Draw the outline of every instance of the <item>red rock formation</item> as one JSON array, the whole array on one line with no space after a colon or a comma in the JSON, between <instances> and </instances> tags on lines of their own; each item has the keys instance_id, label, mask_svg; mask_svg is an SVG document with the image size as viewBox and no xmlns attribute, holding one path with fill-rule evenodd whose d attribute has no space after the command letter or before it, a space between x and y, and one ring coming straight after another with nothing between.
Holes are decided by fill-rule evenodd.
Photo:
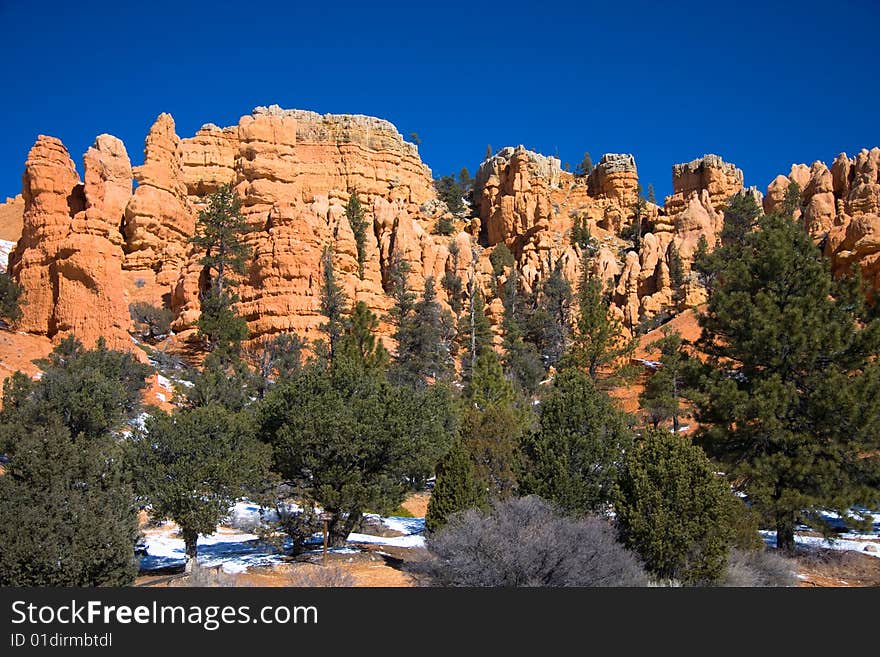
<instances>
[{"instance_id":1,"label":"red rock formation","mask_svg":"<svg viewBox=\"0 0 880 657\"><path fill-rule=\"evenodd\" d=\"M10 257L10 272L25 288L19 329L57 339L73 332L88 347L103 335L111 348L131 349L131 341L127 332L130 322L121 276L122 252L119 231L123 209L131 188L130 163L121 140L102 134L84 156L85 184L81 184L69 154L59 140L41 135L29 154L23 179L25 207L22 237Z\"/></svg>"},{"instance_id":2,"label":"red rock formation","mask_svg":"<svg viewBox=\"0 0 880 657\"><path fill-rule=\"evenodd\" d=\"M154 273L158 283L169 291L176 282L181 268L185 264L189 249L188 242L195 230L195 215L187 202L187 188L183 173L180 140L176 134L173 118L164 112L157 118L146 139L144 153L144 164L134 169L138 185L125 210L125 268L129 270L143 270L145 275L150 271Z\"/></svg>"}]
</instances>

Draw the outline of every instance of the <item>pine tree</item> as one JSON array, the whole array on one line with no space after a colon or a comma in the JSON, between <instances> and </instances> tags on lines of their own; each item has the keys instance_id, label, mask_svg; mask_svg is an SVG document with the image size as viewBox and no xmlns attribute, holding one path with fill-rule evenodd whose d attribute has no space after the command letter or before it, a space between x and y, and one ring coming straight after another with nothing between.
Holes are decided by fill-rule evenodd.
<instances>
[{"instance_id":1,"label":"pine tree","mask_svg":"<svg viewBox=\"0 0 880 657\"><path fill-rule=\"evenodd\" d=\"M147 419L144 430L136 432L130 439L129 450L138 494L151 504L154 519L168 518L178 523L185 544L186 572L190 571L197 559L197 540L199 534L211 534L236 500L254 491L261 492L267 484L271 452L269 448L255 440L251 418L217 405L211 405L172 413L158 412Z\"/></svg>"},{"instance_id":2,"label":"pine tree","mask_svg":"<svg viewBox=\"0 0 880 657\"><path fill-rule=\"evenodd\" d=\"M72 336L66 337L47 358L36 362L44 375L36 382L18 372L5 382L0 424L0 451L11 457L5 474L0 477L0 585L31 586L118 586L130 584L137 571L133 556L137 530L136 510L117 435L141 410L141 394L149 369L130 354L107 349L101 338L95 349L87 350Z\"/></svg>"},{"instance_id":3,"label":"pine tree","mask_svg":"<svg viewBox=\"0 0 880 657\"><path fill-rule=\"evenodd\" d=\"M320 330L327 335L326 351L331 364L334 360L339 342L346 330L346 316L348 312L348 300L343 290L337 281L334 267L332 250L328 247L324 251L322 258L323 275L321 288L320 307L321 314L328 320L320 326Z\"/></svg>"},{"instance_id":4,"label":"pine tree","mask_svg":"<svg viewBox=\"0 0 880 657\"><path fill-rule=\"evenodd\" d=\"M589 152L585 152L581 162L577 166L576 172L578 175L587 176L591 173L594 167L590 156Z\"/></svg>"},{"instance_id":5,"label":"pine tree","mask_svg":"<svg viewBox=\"0 0 880 657\"><path fill-rule=\"evenodd\" d=\"M653 184L649 184L647 190L647 201L652 204L656 205L657 201Z\"/></svg>"},{"instance_id":6,"label":"pine tree","mask_svg":"<svg viewBox=\"0 0 880 657\"><path fill-rule=\"evenodd\" d=\"M674 242L670 242L667 251L667 264L673 289L673 299L678 300L681 295L681 289L685 282L685 277L684 264L677 247Z\"/></svg>"},{"instance_id":7,"label":"pine tree","mask_svg":"<svg viewBox=\"0 0 880 657\"><path fill-rule=\"evenodd\" d=\"M505 269L515 267L515 260L513 254L504 242L499 242L493 249L489 257L495 277L499 277L503 275Z\"/></svg>"},{"instance_id":8,"label":"pine tree","mask_svg":"<svg viewBox=\"0 0 880 657\"><path fill-rule=\"evenodd\" d=\"M0 271L0 318L13 323L17 321L21 318L22 314L20 307L20 298L24 291L22 286L18 283L4 271Z\"/></svg>"},{"instance_id":9,"label":"pine tree","mask_svg":"<svg viewBox=\"0 0 880 657\"><path fill-rule=\"evenodd\" d=\"M492 157L494 152L492 148L491 144L488 144L485 153L484 157L484 161L488 160Z\"/></svg>"},{"instance_id":10,"label":"pine tree","mask_svg":"<svg viewBox=\"0 0 880 657\"><path fill-rule=\"evenodd\" d=\"M15 448L5 474L0 477L0 586L86 587L131 585L138 571L133 549L138 536L137 512L130 484L125 472L119 443L107 433L73 437L58 413L41 411L39 423L30 424L13 437Z\"/></svg>"},{"instance_id":11,"label":"pine tree","mask_svg":"<svg viewBox=\"0 0 880 657\"><path fill-rule=\"evenodd\" d=\"M621 459L632 439L627 418L616 408L608 395L597 389L590 377L581 371L570 368L562 371L555 378L552 386L540 405L540 417L538 430L526 436L523 442L525 461L524 472L520 483L522 494L536 494L554 503L567 513L579 515L602 510L611 501Z\"/></svg>"},{"instance_id":12,"label":"pine tree","mask_svg":"<svg viewBox=\"0 0 880 657\"><path fill-rule=\"evenodd\" d=\"M537 348L531 343L525 340L522 325L522 311L520 297L518 271L514 267L501 292L504 311L502 326L504 332L503 343L503 362L506 374L524 391L530 393L536 389L545 372Z\"/></svg>"},{"instance_id":13,"label":"pine tree","mask_svg":"<svg viewBox=\"0 0 880 657\"><path fill-rule=\"evenodd\" d=\"M490 500L505 499L515 494L518 486L519 444L525 432L531 427L532 415L527 403L519 396L511 383L504 375L501 363L494 351L486 350L477 360L472 378L466 389L465 395L468 403L462 417L461 438L468 449L475 466L477 475Z\"/></svg>"},{"instance_id":14,"label":"pine tree","mask_svg":"<svg viewBox=\"0 0 880 657\"><path fill-rule=\"evenodd\" d=\"M585 367L591 379L597 383L600 378L612 379L624 370L635 347L635 341L626 338L622 324L611 316L609 302L603 293L602 284L597 277L592 275L587 267L583 267L578 293L578 312L569 360L572 365Z\"/></svg>"},{"instance_id":15,"label":"pine tree","mask_svg":"<svg viewBox=\"0 0 880 657\"><path fill-rule=\"evenodd\" d=\"M214 193L208 196L206 207L199 213L195 234L189 241L205 252L199 262L209 271L216 272L211 278L211 291L216 295L223 293L229 286L227 275L231 273L244 274L247 261L251 256L253 250L240 238L253 230L241 214L241 202L230 184L224 184Z\"/></svg>"},{"instance_id":16,"label":"pine tree","mask_svg":"<svg viewBox=\"0 0 880 657\"><path fill-rule=\"evenodd\" d=\"M396 334L397 342L397 353L390 371L391 378L398 384L416 386L424 386L429 378L437 381L449 379L452 373L451 346L453 335L452 319L437 302L433 279L429 276L425 282L424 294L420 300L414 304L411 312L402 318Z\"/></svg>"},{"instance_id":17,"label":"pine tree","mask_svg":"<svg viewBox=\"0 0 880 657\"><path fill-rule=\"evenodd\" d=\"M643 439L625 453L615 494L614 506L621 542L641 556L648 570L661 579L677 580L689 584L703 584L715 582L722 574L726 562L728 543L733 537L728 521L727 509L732 495L724 479L718 475L701 449L684 438L665 431L652 429L647 431Z\"/></svg>"},{"instance_id":18,"label":"pine tree","mask_svg":"<svg viewBox=\"0 0 880 657\"><path fill-rule=\"evenodd\" d=\"M793 549L795 524L804 523L825 530L818 510L835 511L855 523L851 506L876 500L875 484L880 476L880 460L875 456L880 448L880 373L874 356L880 349L880 321L867 319L858 280L832 280L827 263L806 232L787 216L769 215L761 218L758 230L746 234L741 241L720 248L721 255L714 259L716 287L700 320L702 335L697 346L708 355L711 369L701 381L697 418L701 425L700 438L708 453L721 461L724 471L742 486L756 510L776 526L778 548Z\"/></svg>"},{"instance_id":19,"label":"pine tree","mask_svg":"<svg viewBox=\"0 0 880 657\"><path fill-rule=\"evenodd\" d=\"M474 508L482 508L487 505L486 490L478 478L469 449L460 440L456 440L449 452L437 466L436 482L429 502L425 519L426 529L430 532L437 531L445 525L448 517L454 513Z\"/></svg>"},{"instance_id":20,"label":"pine tree","mask_svg":"<svg viewBox=\"0 0 880 657\"><path fill-rule=\"evenodd\" d=\"M462 309L462 300L463 286L462 281L458 273L458 268L460 252L457 242L452 242L449 246L449 250L451 266L445 273L441 283L447 295L448 302L452 310L454 317L458 318Z\"/></svg>"},{"instance_id":21,"label":"pine tree","mask_svg":"<svg viewBox=\"0 0 880 657\"><path fill-rule=\"evenodd\" d=\"M647 205L642 193L641 185L638 185L636 192L637 196L635 201L632 206L633 218L627 230L627 237L632 240L635 250L640 251L643 231L643 221L647 212Z\"/></svg>"},{"instance_id":22,"label":"pine tree","mask_svg":"<svg viewBox=\"0 0 880 657\"><path fill-rule=\"evenodd\" d=\"M471 292L467 312L460 318L458 334L461 347L463 352L462 363L462 375L466 382L472 375L473 368L481 354L488 350L492 349L493 335L491 324L485 313L485 303L482 293L471 285Z\"/></svg>"},{"instance_id":23,"label":"pine tree","mask_svg":"<svg viewBox=\"0 0 880 657\"><path fill-rule=\"evenodd\" d=\"M359 278L363 281L364 273L364 264L366 260L366 240L368 228L368 224L361 204L355 190L350 195L349 200L346 206L346 216L353 232L356 244Z\"/></svg>"},{"instance_id":24,"label":"pine tree","mask_svg":"<svg viewBox=\"0 0 880 657\"><path fill-rule=\"evenodd\" d=\"M217 293L210 291L201 298L201 312L196 324L199 334L203 339L207 351L221 353L224 357L235 358L239 354L241 342L248 338L248 329L246 321L236 314L233 305L237 297L225 291Z\"/></svg>"},{"instance_id":25,"label":"pine tree","mask_svg":"<svg viewBox=\"0 0 880 657\"><path fill-rule=\"evenodd\" d=\"M302 366L303 352L307 345L306 341L296 334L282 333L270 337L264 336L257 345L249 350L248 357L254 364L259 375L258 390L258 396L263 399L271 384L277 379L284 379L296 374Z\"/></svg>"},{"instance_id":26,"label":"pine tree","mask_svg":"<svg viewBox=\"0 0 880 657\"><path fill-rule=\"evenodd\" d=\"M365 302L359 300L355 305L346 323L345 333L341 338L338 351L340 356L365 368L383 370L389 365L390 357L381 340L377 339L375 334L379 326L379 320L369 309Z\"/></svg>"},{"instance_id":27,"label":"pine tree","mask_svg":"<svg viewBox=\"0 0 880 657\"><path fill-rule=\"evenodd\" d=\"M801 204L801 188L797 182L791 181L787 187L780 212L781 216L793 218L796 211L800 210Z\"/></svg>"},{"instance_id":28,"label":"pine tree","mask_svg":"<svg viewBox=\"0 0 880 657\"><path fill-rule=\"evenodd\" d=\"M557 364L567 348L570 331L570 311L573 294L570 283L562 273L562 263L560 259L543 283L538 297L537 308L528 314L525 331L527 339L537 346L542 358L545 368L549 369Z\"/></svg>"},{"instance_id":29,"label":"pine tree","mask_svg":"<svg viewBox=\"0 0 880 657\"><path fill-rule=\"evenodd\" d=\"M238 344L248 336L246 322L237 316L233 308L238 299L234 292L235 282L230 278L231 274L244 275L252 250L241 238L254 230L241 215L241 202L230 184L225 184L207 198L206 207L199 213L195 234L189 241L205 253L199 261L203 266L208 285L201 295L201 315L196 325L208 351L228 351L233 361L237 356Z\"/></svg>"},{"instance_id":30,"label":"pine tree","mask_svg":"<svg viewBox=\"0 0 880 657\"><path fill-rule=\"evenodd\" d=\"M676 332L672 332L664 326L662 338L649 345L649 349L660 351L659 366L651 376L639 398L640 406L648 413L649 419L656 429L661 422L671 419L673 432L678 434L681 398L685 389L690 360L682 348L681 336Z\"/></svg>"},{"instance_id":31,"label":"pine tree","mask_svg":"<svg viewBox=\"0 0 880 657\"><path fill-rule=\"evenodd\" d=\"M274 447L275 469L292 488L293 494L308 506L320 505L332 518L329 523L330 545L341 545L367 511L389 513L401 503L410 485L423 481L437 462L449 449L452 437L458 431L450 391L442 385L417 388L390 385L383 372L362 368L340 358L332 368L309 366L291 380L275 386L261 403L256 414L260 437Z\"/></svg>"},{"instance_id":32,"label":"pine tree","mask_svg":"<svg viewBox=\"0 0 880 657\"><path fill-rule=\"evenodd\" d=\"M724 246L740 241L757 226L760 217L763 213L754 196L742 191L730 197L724 210L724 222L721 234L721 241Z\"/></svg>"}]
</instances>

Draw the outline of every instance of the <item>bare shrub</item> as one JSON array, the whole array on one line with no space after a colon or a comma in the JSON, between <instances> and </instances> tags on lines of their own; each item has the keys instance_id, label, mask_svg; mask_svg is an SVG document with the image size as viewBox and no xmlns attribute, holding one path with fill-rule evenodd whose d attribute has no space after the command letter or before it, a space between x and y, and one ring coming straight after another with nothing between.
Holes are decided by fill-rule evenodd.
<instances>
[{"instance_id":1,"label":"bare shrub","mask_svg":"<svg viewBox=\"0 0 880 657\"><path fill-rule=\"evenodd\" d=\"M294 587L326 587L331 588L352 587L356 586L356 580L351 574L336 566L325 566L312 565L308 566L301 566L290 572L287 578L287 586Z\"/></svg>"},{"instance_id":2,"label":"bare shrub","mask_svg":"<svg viewBox=\"0 0 880 657\"><path fill-rule=\"evenodd\" d=\"M794 560L786 558L768 549L752 550L742 550L734 548L729 551L726 570L721 585L728 587L788 587L797 585L796 564Z\"/></svg>"},{"instance_id":3,"label":"bare shrub","mask_svg":"<svg viewBox=\"0 0 880 657\"><path fill-rule=\"evenodd\" d=\"M173 317L172 311L166 308L150 304L146 302L136 302L129 305L130 315L136 325L138 333L144 340L156 340L168 334Z\"/></svg>"},{"instance_id":4,"label":"bare shrub","mask_svg":"<svg viewBox=\"0 0 880 657\"><path fill-rule=\"evenodd\" d=\"M443 528L427 537L428 558L410 565L414 573L427 579L429 583L439 586L478 586L501 587L526 586L646 586L648 579L637 557L617 542L614 530L607 521L593 516L578 520L563 516L537 495L494 503L491 513L470 510L452 515Z\"/></svg>"},{"instance_id":5,"label":"bare shrub","mask_svg":"<svg viewBox=\"0 0 880 657\"><path fill-rule=\"evenodd\" d=\"M233 587L238 586L236 576L222 570L222 567L207 567L194 564L191 572L179 581L179 586L192 587Z\"/></svg>"}]
</instances>

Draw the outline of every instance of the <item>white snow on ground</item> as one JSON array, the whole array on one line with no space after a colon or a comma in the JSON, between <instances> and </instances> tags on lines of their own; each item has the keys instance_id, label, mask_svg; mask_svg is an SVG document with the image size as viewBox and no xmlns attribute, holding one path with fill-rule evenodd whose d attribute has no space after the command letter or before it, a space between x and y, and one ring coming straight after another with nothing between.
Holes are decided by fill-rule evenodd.
<instances>
[{"instance_id":1,"label":"white snow on ground","mask_svg":"<svg viewBox=\"0 0 880 657\"><path fill-rule=\"evenodd\" d=\"M382 537L365 534L355 533L351 533L348 538L348 542L353 543L364 543L406 548L420 547L424 547L425 543L424 537L420 535L412 535L396 537Z\"/></svg>"},{"instance_id":2,"label":"white snow on ground","mask_svg":"<svg viewBox=\"0 0 880 657\"><path fill-rule=\"evenodd\" d=\"M164 394L162 393L156 393L155 395L158 401L162 402L166 402L166 398Z\"/></svg>"},{"instance_id":3,"label":"white snow on ground","mask_svg":"<svg viewBox=\"0 0 880 657\"><path fill-rule=\"evenodd\" d=\"M869 534L844 534L842 538L826 539L820 536L810 536L795 532L795 543L799 546L807 548L821 548L845 551L854 551L880 558L880 536L873 536ZM776 532L771 530L761 530L761 534L766 544L772 547L776 544ZM872 546L875 551L870 551Z\"/></svg>"},{"instance_id":4,"label":"white snow on ground","mask_svg":"<svg viewBox=\"0 0 880 657\"><path fill-rule=\"evenodd\" d=\"M286 562L285 555L290 546L285 540L284 549L280 550L274 545L261 541L256 534L250 533L264 521L276 521L278 516L275 509L261 508L258 504L242 499L232 507L223 527L209 536L201 535L198 540L199 563L204 566L221 566L227 573L241 573L253 566L269 566ZM367 544L406 548L423 547L425 543L423 534L425 527L425 518L397 517L382 517L372 514L366 516L380 522L386 527L405 535L393 537L383 537L360 533L352 533L349 537L347 546L328 549L332 554L354 554L360 552L356 544ZM185 562L185 549L183 540L179 537L177 526L171 522L165 522L160 527L144 530L144 555L141 559L141 569L146 571L175 566L182 566ZM316 547L308 553L321 552L322 535L319 531L312 538L312 544ZM300 511L300 506L290 504L291 510Z\"/></svg>"},{"instance_id":5,"label":"white snow on ground","mask_svg":"<svg viewBox=\"0 0 880 657\"><path fill-rule=\"evenodd\" d=\"M635 358L634 361L639 363L653 370L657 369L663 364L659 363L661 362L644 359L639 358Z\"/></svg>"},{"instance_id":6,"label":"white snow on ground","mask_svg":"<svg viewBox=\"0 0 880 657\"><path fill-rule=\"evenodd\" d=\"M16 246L16 242L13 242L5 240L0 240L0 270L6 271L8 264L8 257L13 248Z\"/></svg>"},{"instance_id":7,"label":"white snow on ground","mask_svg":"<svg viewBox=\"0 0 880 657\"><path fill-rule=\"evenodd\" d=\"M222 529L209 536L200 536L197 543L199 564L203 566L221 566L225 572L234 573L243 572L252 566L267 566L284 562L284 557L275 546L261 541L257 535L226 529ZM141 570L152 570L173 566L182 566L185 562L185 543L178 535L177 525L166 521L160 528L145 531L146 554L141 559Z\"/></svg>"},{"instance_id":8,"label":"white snow on ground","mask_svg":"<svg viewBox=\"0 0 880 657\"><path fill-rule=\"evenodd\" d=\"M157 374L157 383L160 387L164 388L169 391L173 391L173 387L170 380L161 374Z\"/></svg>"}]
</instances>

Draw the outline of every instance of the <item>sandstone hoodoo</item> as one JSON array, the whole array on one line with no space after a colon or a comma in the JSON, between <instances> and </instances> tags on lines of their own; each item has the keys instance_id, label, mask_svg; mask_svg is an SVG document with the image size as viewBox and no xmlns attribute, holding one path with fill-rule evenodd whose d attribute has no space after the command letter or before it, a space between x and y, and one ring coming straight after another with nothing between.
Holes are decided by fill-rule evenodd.
<instances>
[{"instance_id":1,"label":"sandstone hoodoo","mask_svg":"<svg viewBox=\"0 0 880 657\"><path fill-rule=\"evenodd\" d=\"M242 213L253 230L245 237L253 256L238 286L237 312L247 320L251 340L288 332L315 339L320 326L319 295L322 252L329 246L340 283L351 302L363 301L379 318L388 314L390 269L396 260L407 263L411 291L421 294L427 277L434 278L440 303L448 302L441 280L451 272L483 295L497 336L501 336L501 289L511 269L495 270L491 255L502 244L512 253L524 293L534 293L557 266L572 284L583 265L599 276L612 300L612 309L631 331L703 301L706 295L689 269L701 242L713 249L720 238L728 198L740 192L753 194L768 213L779 207L792 181L801 191L796 217L825 250L839 276L857 262L873 287L880 285L880 149L864 150L852 158L842 153L832 164L797 165L771 183L764 198L754 187L745 191L743 171L714 154L672 167L672 193L661 206L644 199L633 154L605 153L591 171L574 174L562 168L559 160L518 146L503 148L480 163L474 181L471 209L456 221L459 232L435 234L438 219L449 214L415 145L405 141L391 122L360 115L329 115L261 106L229 128L207 123L191 137L179 137L172 116L160 113L145 139L143 164L132 168L122 142L101 134L84 156L83 182L60 140L40 136L26 159L23 194L0 205L0 228L18 243L9 258L9 273L25 287L21 330L55 339L74 332L87 343L104 334L112 345L130 347L128 303L137 299L174 310L174 331L187 333L198 319L205 278L200 254L190 243L205 196L230 183L242 202ZM358 197L366 223L360 246L345 212L352 194Z\"/></svg>"},{"instance_id":2,"label":"sandstone hoodoo","mask_svg":"<svg viewBox=\"0 0 880 657\"><path fill-rule=\"evenodd\" d=\"M131 194L131 165L122 141L108 135L100 135L84 157L85 182L81 184L72 159L59 140L41 135L28 155L23 182L24 209L22 235L9 260L9 271L24 287L21 330L57 339L73 333L88 346L103 336L111 348L130 349L128 309L121 275L123 255L120 229L124 208Z\"/></svg>"}]
</instances>

